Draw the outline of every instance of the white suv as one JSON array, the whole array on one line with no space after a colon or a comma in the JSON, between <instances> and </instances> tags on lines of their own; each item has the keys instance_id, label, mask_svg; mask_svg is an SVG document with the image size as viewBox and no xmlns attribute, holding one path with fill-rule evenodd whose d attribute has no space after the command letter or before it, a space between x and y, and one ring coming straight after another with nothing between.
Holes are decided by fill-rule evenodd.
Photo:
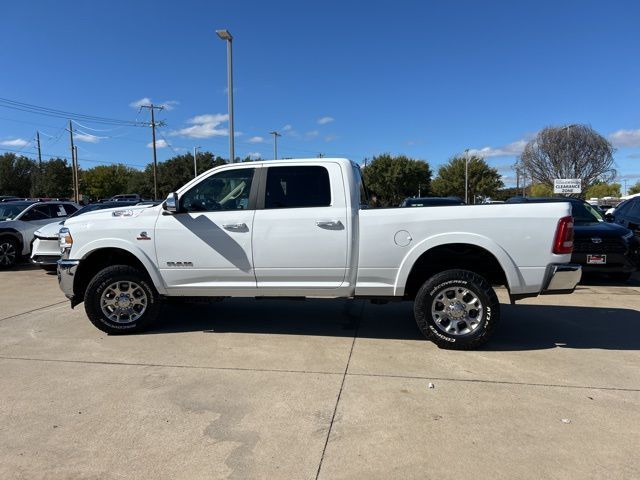
<instances>
[{"instance_id":1,"label":"white suv","mask_svg":"<svg viewBox=\"0 0 640 480\"><path fill-rule=\"evenodd\" d=\"M6 202L0 203L0 268L6 268L14 266L20 257L30 254L32 240L37 229L57 219L63 220L80 208L77 204L66 201L25 201Z\"/></svg>"}]
</instances>

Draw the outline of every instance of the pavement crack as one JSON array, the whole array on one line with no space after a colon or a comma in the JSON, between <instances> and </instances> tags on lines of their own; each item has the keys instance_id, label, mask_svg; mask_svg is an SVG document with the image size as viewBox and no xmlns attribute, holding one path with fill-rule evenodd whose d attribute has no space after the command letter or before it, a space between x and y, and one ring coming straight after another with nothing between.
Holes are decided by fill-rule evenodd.
<instances>
[{"instance_id":1,"label":"pavement crack","mask_svg":"<svg viewBox=\"0 0 640 480\"><path fill-rule=\"evenodd\" d=\"M359 329L362 318L365 305L365 301L363 299L360 312L357 318L351 346L345 367L336 401L325 441L323 448L321 457L316 474L315 479L318 480L325 456L326 451L331 434L335 419L348 371Z\"/></svg>"},{"instance_id":2,"label":"pavement crack","mask_svg":"<svg viewBox=\"0 0 640 480\"><path fill-rule=\"evenodd\" d=\"M161 364L149 363L119 362L84 360L54 359L49 359L7 356L0 355L0 360L30 361L37 362L65 363L74 364L96 365L117 366L129 366L170 368L194 369L207 370L230 371L265 372L270 373L291 373L306 374L329 375L341 375L341 372L333 372L304 370L282 369L251 368L235 367L198 366L196 365Z\"/></svg>"},{"instance_id":3,"label":"pavement crack","mask_svg":"<svg viewBox=\"0 0 640 480\"><path fill-rule=\"evenodd\" d=\"M398 378L403 379L426 380L448 381L455 382L476 383L504 385L540 387L555 388L581 389L609 391L640 392L640 388L611 387L559 384L522 382L494 380L472 379L466 379L446 377L423 376L413 375L381 374L365 373L347 373L348 376L372 377L381 378Z\"/></svg>"},{"instance_id":4,"label":"pavement crack","mask_svg":"<svg viewBox=\"0 0 640 480\"><path fill-rule=\"evenodd\" d=\"M52 304L30 310L16 314L6 317L0 318L0 321L2 321L18 317L26 314L31 313L45 309L54 306L63 304L67 302L67 300L62 301L58 302Z\"/></svg>"}]
</instances>

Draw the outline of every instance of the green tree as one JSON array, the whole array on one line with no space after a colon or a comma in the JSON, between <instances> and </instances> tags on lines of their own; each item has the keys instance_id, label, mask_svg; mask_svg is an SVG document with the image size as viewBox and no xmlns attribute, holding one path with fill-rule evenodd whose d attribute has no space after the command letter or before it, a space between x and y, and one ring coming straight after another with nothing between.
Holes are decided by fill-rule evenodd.
<instances>
[{"instance_id":1,"label":"green tree","mask_svg":"<svg viewBox=\"0 0 640 480\"><path fill-rule=\"evenodd\" d=\"M189 153L190 154L178 155L158 164L157 178L158 184L158 196L162 199L166 197L169 193L176 190L194 178L194 163L193 155ZM200 174L212 168L227 163L222 157L215 157L211 152L202 152L197 154L197 173ZM148 165L145 170L146 176L151 182L151 192L153 192L153 169L152 165Z\"/></svg>"},{"instance_id":2,"label":"green tree","mask_svg":"<svg viewBox=\"0 0 640 480\"><path fill-rule=\"evenodd\" d=\"M34 165L32 172L32 176L31 195L37 197L67 198L73 196L73 191L72 168L67 163L66 159L57 158L53 158L44 162L40 165Z\"/></svg>"},{"instance_id":3,"label":"green tree","mask_svg":"<svg viewBox=\"0 0 640 480\"><path fill-rule=\"evenodd\" d=\"M93 167L82 172L82 192L88 195L93 199L108 198L118 194L137 193L128 191L128 181L133 169L122 164L114 165L101 165Z\"/></svg>"},{"instance_id":4,"label":"green tree","mask_svg":"<svg viewBox=\"0 0 640 480\"><path fill-rule=\"evenodd\" d=\"M366 184L372 196L376 197L378 206L397 206L407 197L418 195L419 189L422 196L428 195L430 191L432 173L426 161L412 159L402 155L393 157L389 154L383 154L373 158L363 171Z\"/></svg>"},{"instance_id":5,"label":"green tree","mask_svg":"<svg viewBox=\"0 0 640 480\"><path fill-rule=\"evenodd\" d=\"M596 182L590 187L585 190L584 193L585 198L601 198L609 196L610 197L621 197L621 184L617 183Z\"/></svg>"},{"instance_id":6,"label":"green tree","mask_svg":"<svg viewBox=\"0 0 640 480\"><path fill-rule=\"evenodd\" d=\"M13 153L0 154L0 195L15 195L21 197L29 197L31 189L31 178L35 165L34 161L24 156L18 156Z\"/></svg>"},{"instance_id":7,"label":"green tree","mask_svg":"<svg viewBox=\"0 0 640 480\"><path fill-rule=\"evenodd\" d=\"M533 197L553 197L553 187L549 185L541 183L535 183L528 188L528 194Z\"/></svg>"},{"instance_id":8,"label":"green tree","mask_svg":"<svg viewBox=\"0 0 640 480\"><path fill-rule=\"evenodd\" d=\"M628 188L628 192L627 194L631 195L640 193L640 181Z\"/></svg>"},{"instance_id":9,"label":"green tree","mask_svg":"<svg viewBox=\"0 0 640 480\"><path fill-rule=\"evenodd\" d=\"M477 196L494 198L500 189L504 187L501 177L497 169L490 167L481 157L475 156L469 156L468 175L469 202L474 204ZM432 181L432 188L435 195L442 196L455 196L465 199L465 157L457 156L452 158L445 164L439 168L437 178Z\"/></svg>"}]
</instances>

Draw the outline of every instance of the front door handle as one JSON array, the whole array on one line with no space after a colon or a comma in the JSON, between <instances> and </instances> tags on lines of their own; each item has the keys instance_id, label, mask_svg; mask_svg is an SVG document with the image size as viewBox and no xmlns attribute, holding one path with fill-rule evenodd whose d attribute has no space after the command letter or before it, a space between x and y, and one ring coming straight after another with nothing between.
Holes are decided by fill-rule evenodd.
<instances>
[{"instance_id":1,"label":"front door handle","mask_svg":"<svg viewBox=\"0 0 640 480\"><path fill-rule=\"evenodd\" d=\"M231 224L224 224L222 225L225 230L237 232L244 232L248 231L248 226L244 223L233 223Z\"/></svg>"},{"instance_id":2,"label":"front door handle","mask_svg":"<svg viewBox=\"0 0 640 480\"><path fill-rule=\"evenodd\" d=\"M322 221L318 220L320 221L316 221L316 225L321 228L332 229L341 229L342 225L341 221L337 220L330 220Z\"/></svg>"}]
</instances>

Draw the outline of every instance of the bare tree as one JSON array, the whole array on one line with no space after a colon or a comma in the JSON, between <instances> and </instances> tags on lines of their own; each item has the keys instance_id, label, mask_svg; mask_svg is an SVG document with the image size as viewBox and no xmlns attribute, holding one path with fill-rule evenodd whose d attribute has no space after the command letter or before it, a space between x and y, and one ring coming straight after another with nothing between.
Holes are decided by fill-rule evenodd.
<instances>
[{"instance_id":1,"label":"bare tree","mask_svg":"<svg viewBox=\"0 0 640 480\"><path fill-rule=\"evenodd\" d=\"M537 182L553 186L554 179L565 178L578 178L582 180L583 191L598 181L609 182L614 179L617 171L613 168L614 162L612 154L614 150L608 141L589 126L585 125L569 125L560 127L547 127L540 131L535 138L526 145L520 157L520 166Z\"/></svg>"}]
</instances>

